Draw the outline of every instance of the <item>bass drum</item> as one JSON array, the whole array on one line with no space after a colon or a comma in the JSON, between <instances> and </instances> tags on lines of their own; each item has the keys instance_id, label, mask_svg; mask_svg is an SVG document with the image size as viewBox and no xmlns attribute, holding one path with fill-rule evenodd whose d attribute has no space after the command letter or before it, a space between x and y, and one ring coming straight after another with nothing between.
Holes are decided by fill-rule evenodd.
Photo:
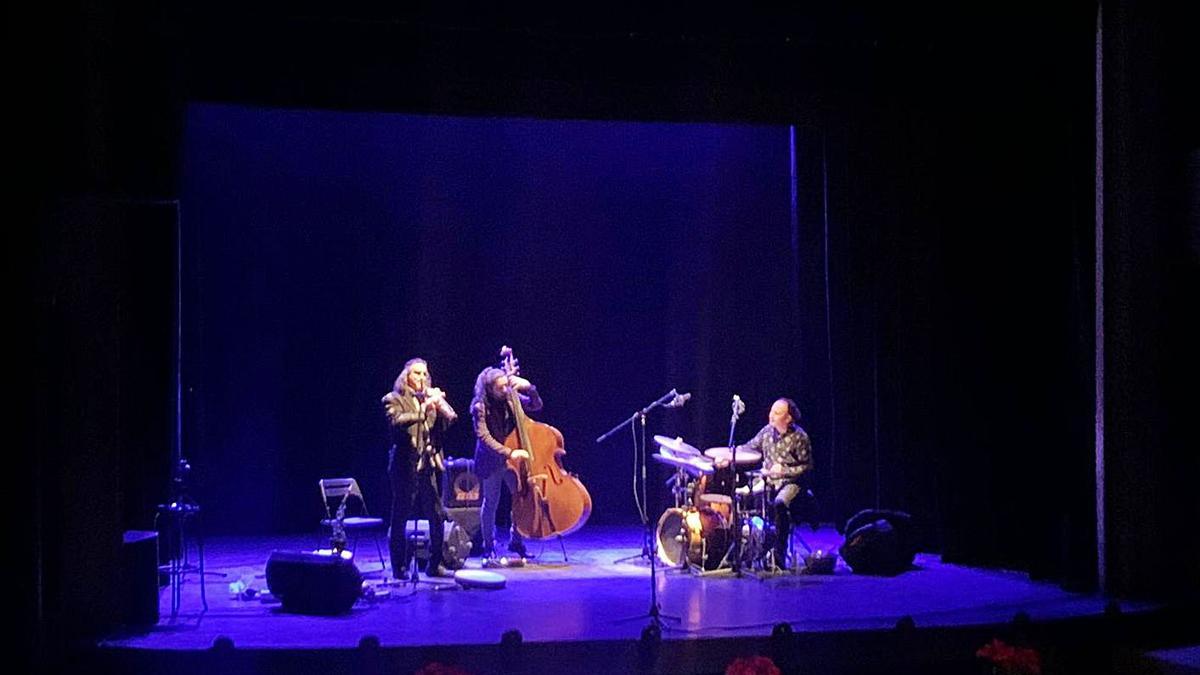
<instances>
[{"instance_id":1,"label":"bass drum","mask_svg":"<svg viewBox=\"0 0 1200 675\"><path fill-rule=\"evenodd\" d=\"M672 508L664 512L659 521L656 533L659 560L669 566L682 566L684 562L708 570L716 569L724 558L730 541L729 523L721 514L710 509L688 509Z\"/></svg>"}]
</instances>

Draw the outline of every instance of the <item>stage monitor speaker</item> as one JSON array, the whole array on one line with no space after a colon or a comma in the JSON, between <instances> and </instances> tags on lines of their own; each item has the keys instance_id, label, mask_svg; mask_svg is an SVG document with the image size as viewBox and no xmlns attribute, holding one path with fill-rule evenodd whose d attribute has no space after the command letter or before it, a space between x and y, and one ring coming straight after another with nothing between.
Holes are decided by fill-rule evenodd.
<instances>
[{"instance_id":1,"label":"stage monitor speaker","mask_svg":"<svg viewBox=\"0 0 1200 675\"><path fill-rule=\"evenodd\" d=\"M443 475L443 499L446 507L479 507L482 502L481 482L474 470L474 461L470 459L451 459L446 461L446 470Z\"/></svg>"},{"instance_id":2,"label":"stage monitor speaker","mask_svg":"<svg viewBox=\"0 0 1200 675\"><path fill-rule=\"evenodd\" d=\"M159 603L157 531L125 531L121 553L122 622L127 626L155 626L159 620Z\"/></svg>"},{"instance_id":3,"label":"stage monitor speaker","mask_svg":"<svg viewBox=\"0 0 1200 675\"><path fill-rule=\"evenodd\" d=\"M470 533L450 516L443 523L443 539L442 564L449 569L456 570L464 568L467 560L472 550L477 550L472 541ZM429 532L430 524L426 518L407 522L405 532L409 545L409 549L416 560L421 561L420 566L424 569L430 557L430 544L431 540ZM464 511L471 510L476 512L476 536L478 536L478 511L473 509L461 509Z\"/></svg>"},{"instance_id":4,"label":"stage monitor speaker","mask_svg":"<svg viewBox=\"0 0 1200 675\"><path fill-rule=\"evenodd\" d=\"M854 572L860 574L895 575L911 568L916 552L916 547L911 515L900 511L880 510L864 510L852 517L845 526L846 537L840 549L840 555Z\"/></svg>"},{"instance_id":5,"label":"stage monitor speaker","mask_svg":"<svg viewBox=\"0 0 1200 675\"><path fill-rule=\"evenodd\" d=\"M479 552L482 548L482 543L479 507L455 507L446 509L448 516L464 533L472 545L472 551Z\"/></svg>"},{"instance_id":6,"label":"stage monitor speaker","mask_svg":"<svg viewBox=\"0 0 1200 675\"><path fill-rule=\"evenodd\" d=\"M332 615L348 612L361 594L362 576L353 562L337 556L309 553L276 551L271 554L266 567L266 580L270 592L280 600L284 610L302 614Z\"/></svg>"}]
</instances>

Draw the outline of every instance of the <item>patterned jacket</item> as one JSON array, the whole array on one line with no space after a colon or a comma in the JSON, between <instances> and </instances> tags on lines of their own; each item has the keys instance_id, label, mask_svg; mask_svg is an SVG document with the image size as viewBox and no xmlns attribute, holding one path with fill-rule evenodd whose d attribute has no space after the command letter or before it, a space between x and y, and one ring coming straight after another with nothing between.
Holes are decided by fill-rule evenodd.
<instances>
[{"instance_id":1,"label":"patterned jacket","mask_svg":"<svg viewBox=\"0 0 1200 675\"><path fill-rule=\"evenodd\" d=\"M799 481L813 470L813 463L810 438L799 425L792 424L788 430L781 434L768 423L747 443L738 447L738 451L751 450L761 453L763 460L763 469L767 470L779 463L783 469L781 477L768 480L776 488L786 483Z\"/></svg>"}]
</instances>

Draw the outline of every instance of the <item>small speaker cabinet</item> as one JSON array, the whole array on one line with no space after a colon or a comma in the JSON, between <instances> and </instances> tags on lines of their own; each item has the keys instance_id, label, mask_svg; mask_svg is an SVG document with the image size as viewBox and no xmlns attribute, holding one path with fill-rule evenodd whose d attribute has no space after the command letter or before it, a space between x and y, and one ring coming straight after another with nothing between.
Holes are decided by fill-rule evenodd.
<instances>
[{"instance_id":1,"label":"small speaker cabinet","mask_svg":"<svg viewBox=\"0 0 1200 675\"><path fill-rule=\"evenodd\" d=\"M446 462L446 470L443 477L443 501L447 507L479 507L482 501L481 483L474 471L474 461L470 459L451 459Z\"/></svg>"},{"instance_id":2,"label":"small speaker cabinet","mask_svg":"<svg viewBox=\"0 0 1200 675\"><path fill-rule=\"evenodd\" d=\"M269 590L280 600L285 611L305 614L332 615L348 612L360 595L362 582L361 574L352 562L337 556L298 552L274 551L268 560L266 568L266 578Z\"/></svg>"},{"instance_id":3,"label":"small speaker cabinet","mask_svg":"<svg viewBox=\"0 0 1200 675\"><path fill-rule=\"evenodd\" d=\"M125 625L133 627L146 627L155 625L159 622L158 569L158 537L155 531L125 531L123 538L123 545L121 550L122 620Z\"/></svg>"}]
</instances>

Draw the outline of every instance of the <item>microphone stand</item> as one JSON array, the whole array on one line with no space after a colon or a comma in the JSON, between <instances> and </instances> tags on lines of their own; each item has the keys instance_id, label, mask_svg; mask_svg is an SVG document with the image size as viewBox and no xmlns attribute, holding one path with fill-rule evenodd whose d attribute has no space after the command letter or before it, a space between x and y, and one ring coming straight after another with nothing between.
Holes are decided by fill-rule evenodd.
<instances>
[{"instance_id":1,"label":"microphone stand","mask_svg":"<svg viewBox=\"0 0 1200 675\"><path fill-rule=\"evenodd\" d=\"M737 446L734 440L736 426L740 416L746 408L738 395L733 395L732 412L728 445L731 457L730 466L733 476L732 481L731 528L733 532L732 550L734 554L733 567L736 576L741 577L743 573L742 566L743 543L742 538L742 529L739 521L738 496L738 484L739 474L737 460Z\"/></svg>"},{"instance_id":2,"label":"microphone stand","mask_svg":"<svg viewBox=\"0 0 1200 675\"><path fill-rule=\"evenodd\" d=\"M639 419L641 428L640 449L638 436L635 429L634 437L635 481L634 493L643 527L643 553L636 557L649 556L651 568L650 582L651 588L651 598L649 610L646 614L618 619L618 622L641 618L650 618L648 628L652 627L661 634L664 618L681 623L681 617L662 614L657 597L657 538L651 536L646 500L645 418L648 413L654 409L663 406L679 397L677 390L673 389L662 397L629 417L595 440L599 444L621 429ZM640 472L641 481L641 495L639 499L637 478ZM654 546L649 544L653 538Z\"/></svg>"},{"instance_id":3,"label":"microphone stand","mask_svg":"<svg viewBox=\"0 0 1200 675\"><path fill-rule=\"evenodd\" d=\"M640 416L644 416L654 409L665 405L680 395L675 388L649 405L636 412L628 418L615 426L596 439L596 443L598 444L603 442L627 425L630 424Z\"/></svg>"},{"instance_id":4,"label":"microphone stand","mask_svg":"<svg viewBox=\"0 0 1200 675\"><path fill-rule=\"evenodd\" d=\"M597 444L602 443L626 426L640 420L640 440L635 427L633 436L634 472L634 493L635 501L643 527L643 547L639 555L620 559L613 562L624 562L637 558L649 558L653 564L653 553L650 545L649 520L647 510L646 484L647 480L645 427L646 415L654 409L665 405L679 397L676 388L671 391L635 413L596 439Z\"/></svg>"}]
</instances>

